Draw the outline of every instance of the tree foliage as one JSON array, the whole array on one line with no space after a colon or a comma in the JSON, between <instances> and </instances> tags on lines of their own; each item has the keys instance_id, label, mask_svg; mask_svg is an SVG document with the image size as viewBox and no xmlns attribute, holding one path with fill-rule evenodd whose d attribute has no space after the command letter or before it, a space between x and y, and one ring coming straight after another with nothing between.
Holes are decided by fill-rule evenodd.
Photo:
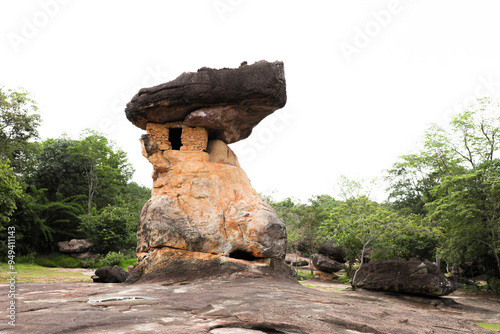
<instances>
[{"instance_id":1,"label":"tree foliage","mask_svg":"<svg viewBox=\"0 0 500 334\"><path fill-rule=\"evenodd\" d=\"M485 263L488 256L495 257L500 275L498 235L499 222L496 217L498 170L499 164L496 155L499 151L500 119L500 102L490 98L482 98L453 118L447 129L432 124L425 134L425 139L419 152L402 157L387 174L390 185L390 196L393 206L408 215L415 214L425 218L424 223L433 228L439 238L438 254L451 264L462 264L471 259Z\"/></svg>"},{"instance_id":2,"label":"tree foliage","mask_svg":"<svg viewBox=\"0 0 500 334\"><path fill-rule=\"evenodd\" d=\"M306 204L300 203L290 198L277 202L270 197L265 197L265 199L275 210L280 218L285 222L287 230L289 252L297 252L299 248L306 250L306 255L312 255L317 244L320 240L318 238L318 230L321 223L329 217L329 211L334 204L335 206L335 201L330 195L321 195L310 198Z\"/></svg>"},{"instance_id":3,"label":"tree foliage","mask_svg":"<svg viewBox=\"0 0 500 334\"><path fill-rule=\"evenodd\" d=\"M101 211L98 215L84 215L80 216L81 222L80 229L93 243L101 253L106 253L132 247L135 245L136 239L133 239L137 229L137 220L130 211L123 207L109 206Z\"/></svg>"},{"instance_id":4,"label":"tree foliage","mask_svg":"<svg viewBox=\"0 0 500 334\"><path fill-rule=\"evenodd\" d=\"M441 184L433 189L437 199L426 204L429 211L429 220L438 221L447 233L446 238L441 242L440 252L451 261L458 263L462 263L471 258L480 258L487 254L494 256L500 275L500 160L496 159L492 161L488 160L485 164L477 165L466 173L455 176L448 176L444 178Z\"/></svg>"},{"instance_id":5,"label":"tree foliage","mask_svg":"<svg viewBox=\"0 0 500 334\"><path fill-rule=\"evenodd\" d=\"M132 175L133 171L131 165L127 162L126 153L119 149L115 149L113 144L109 142L107 138L98 132L89 130L83 132L80 140L76 141L72 145L68 147L68 153L71 161L81 167L83 171L83 175L87 185L87 214L91 214L95 196L100 200L96 203L98 208L104 207L103 203L111 203L116 195L114 192L125 185Z\"/></svg>"},{"instance_id":6,"label":"tree foliage","mask_svg":"<svg viewBox=\"0 0 500 334\"><path fill-rule=\"evenodd\" d=\"M0 231L3 231L8 223L10 222L10 217L13 213L16 208L16 200L22 196L22 191L21 186L17 180L13 170L11 168L7 160L2 159L0 162Z\"/></svg>"},{"instance_id":7,"label":"tree foliage","mask_svg":"<svg viewBox=\"0 0 500 334\"><path fill-rule=\"evenodd\" d=\"M38 130L41 120L36 104L24 90L5 90L0 86L0 160L10 160L13 170L19 175L28 173L32 165L34 153L37 147L32 142L39 138Z\"/></svg>"}]
</instances>

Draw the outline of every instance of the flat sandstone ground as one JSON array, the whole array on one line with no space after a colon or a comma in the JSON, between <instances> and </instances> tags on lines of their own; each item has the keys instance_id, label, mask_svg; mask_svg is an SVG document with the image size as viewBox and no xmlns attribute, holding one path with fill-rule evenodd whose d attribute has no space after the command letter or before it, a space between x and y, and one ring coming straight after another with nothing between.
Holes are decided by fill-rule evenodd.
<instances>
[{"instance_id":1,"label":"flat sandstone ground","mask_svg":"<svg viewBox=\"0 0 500 334\"><path fill-rule=\"evenodd\" d=\"M313 280L306 282L310 286L323 286L319 288L308 288L296 283L254 278L231 281L212 280L169 285L158 283L129 285L121 284L99 284L83 282L49 283L17 283L16 288L16 328L7 324L8 286L3 283L0 288L0 320L0 331L23 333L232 333L429 333L493 333L476 325L476 322L500 323L500 299L494 297L455 295L437 299L379 293L364 290L344 291ZM135 296L144 298L134 299L122 299ZM235 328L253 329L251 331L239 330Z\"/></svg>"}]
</instances>

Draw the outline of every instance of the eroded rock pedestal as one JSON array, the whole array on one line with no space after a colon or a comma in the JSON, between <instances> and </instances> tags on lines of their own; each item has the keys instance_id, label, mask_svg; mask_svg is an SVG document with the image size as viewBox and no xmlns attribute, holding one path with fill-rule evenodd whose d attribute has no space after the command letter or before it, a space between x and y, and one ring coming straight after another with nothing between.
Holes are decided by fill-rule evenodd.
<instances>
[{"instance_id":1,"label":"eroded rock pedestal","mask_svg":"<svg viewBox=\"0 0 500 334\"><path fill-rule=\"evenodd\" d=\"M142 210L138 230L138 261L127 282L148 281L181 281L207 277L234 277L273 276L292 279L294 271L283 262L286 248L286 232L284 224L269 205L265 203L252 187L236 156L226 143L248 136L252 128L263 118L286 102L285 85L282 63L259 62L253 65L232 69L214 70L202 69L201 84L194 74L184 74L175 80L176 84L165 84L145 90L141 90L127 107L127 118L148 132L141 139L143 154L154 166L152 196ZM206 92L205 100L179 106L180 101L195 99L200 84ZM217 104L210 104L207 82L216 85ZM232 94L225 103L222 85L228 85L228 93L235 93L235 84L240 91L239 100ZM141 97L148 92L161 92L160 98L154 99ZM268 82L268 87L264 90L254 82ZM173 96L169 97L166 87L175 87ZM179 84L179 78L192 78ZM183 92L184 98L178 95L179 90ZM169 121L164 123L158 123L159 119ZM198 119L194 127L193 119Z\"/></svg>"}]
</instances>

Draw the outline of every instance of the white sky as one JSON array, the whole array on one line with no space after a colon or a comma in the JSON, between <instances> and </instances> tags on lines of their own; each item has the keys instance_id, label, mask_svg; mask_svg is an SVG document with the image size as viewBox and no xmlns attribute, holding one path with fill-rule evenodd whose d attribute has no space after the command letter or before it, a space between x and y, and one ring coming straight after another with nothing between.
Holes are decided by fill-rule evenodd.
<instances>
[{"instance_id":1,"label":"white sky","mask_svg":"<svg viewBox=\"0 0 500 334\"><path fill-rule=\"evenodd\" d=\"M169 81L186 71L195 71L201 67L238 67L241 61L284 60L288 97L287 105L264 120L247 140L231 145L257 192L274 194L277 199L290 196L304 201L312 195L327 194L335 196L334 187L340 175L367 179L379 177L402 155L412 152L429 123L446 124L452 114L471 102L473 96L500 95L500 3L496 0L463 1L397 0L382 1L204 0L140 1L44 0L34 1L4 0L0 3L0 84L7 88L23 87L32 93L39 106L43 122L40 131L42 138L58 137L65 132L76 139L84 128L93 128L104 133L126 152L136 171L134 181L151 187L151 166L142 155L138 139L143 132L127 121L123 112L125 105L140 88ZM383 191L375 191L378 200L384 200Z\"/></svg>"}]
</instances>

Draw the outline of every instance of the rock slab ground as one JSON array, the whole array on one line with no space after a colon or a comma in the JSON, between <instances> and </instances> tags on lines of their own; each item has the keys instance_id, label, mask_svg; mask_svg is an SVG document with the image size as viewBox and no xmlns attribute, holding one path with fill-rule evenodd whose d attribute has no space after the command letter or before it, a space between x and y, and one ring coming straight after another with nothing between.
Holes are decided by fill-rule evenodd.
<instances>
[{"instance_id":1,"label":"rock slab ground","mask_svg":"<svg viewBox=\"0 0 500 334\"><path fill-rule=\"evenodd\" d=\"M262 278L228 281L195 281L177 284L99 284L87 283L17 284L16 327L11 329L6 320L7 297L0 301L0 331L23 333L213 333L352 333L492 333L474 324L478 322L500 323L500 300L493 298L462 296L453 296L432 299L363 290L353 291L321 291L285 281ZM1 295L7 296L8 285L1 285L0 290Z\"/></svg>"}]
</instances>

